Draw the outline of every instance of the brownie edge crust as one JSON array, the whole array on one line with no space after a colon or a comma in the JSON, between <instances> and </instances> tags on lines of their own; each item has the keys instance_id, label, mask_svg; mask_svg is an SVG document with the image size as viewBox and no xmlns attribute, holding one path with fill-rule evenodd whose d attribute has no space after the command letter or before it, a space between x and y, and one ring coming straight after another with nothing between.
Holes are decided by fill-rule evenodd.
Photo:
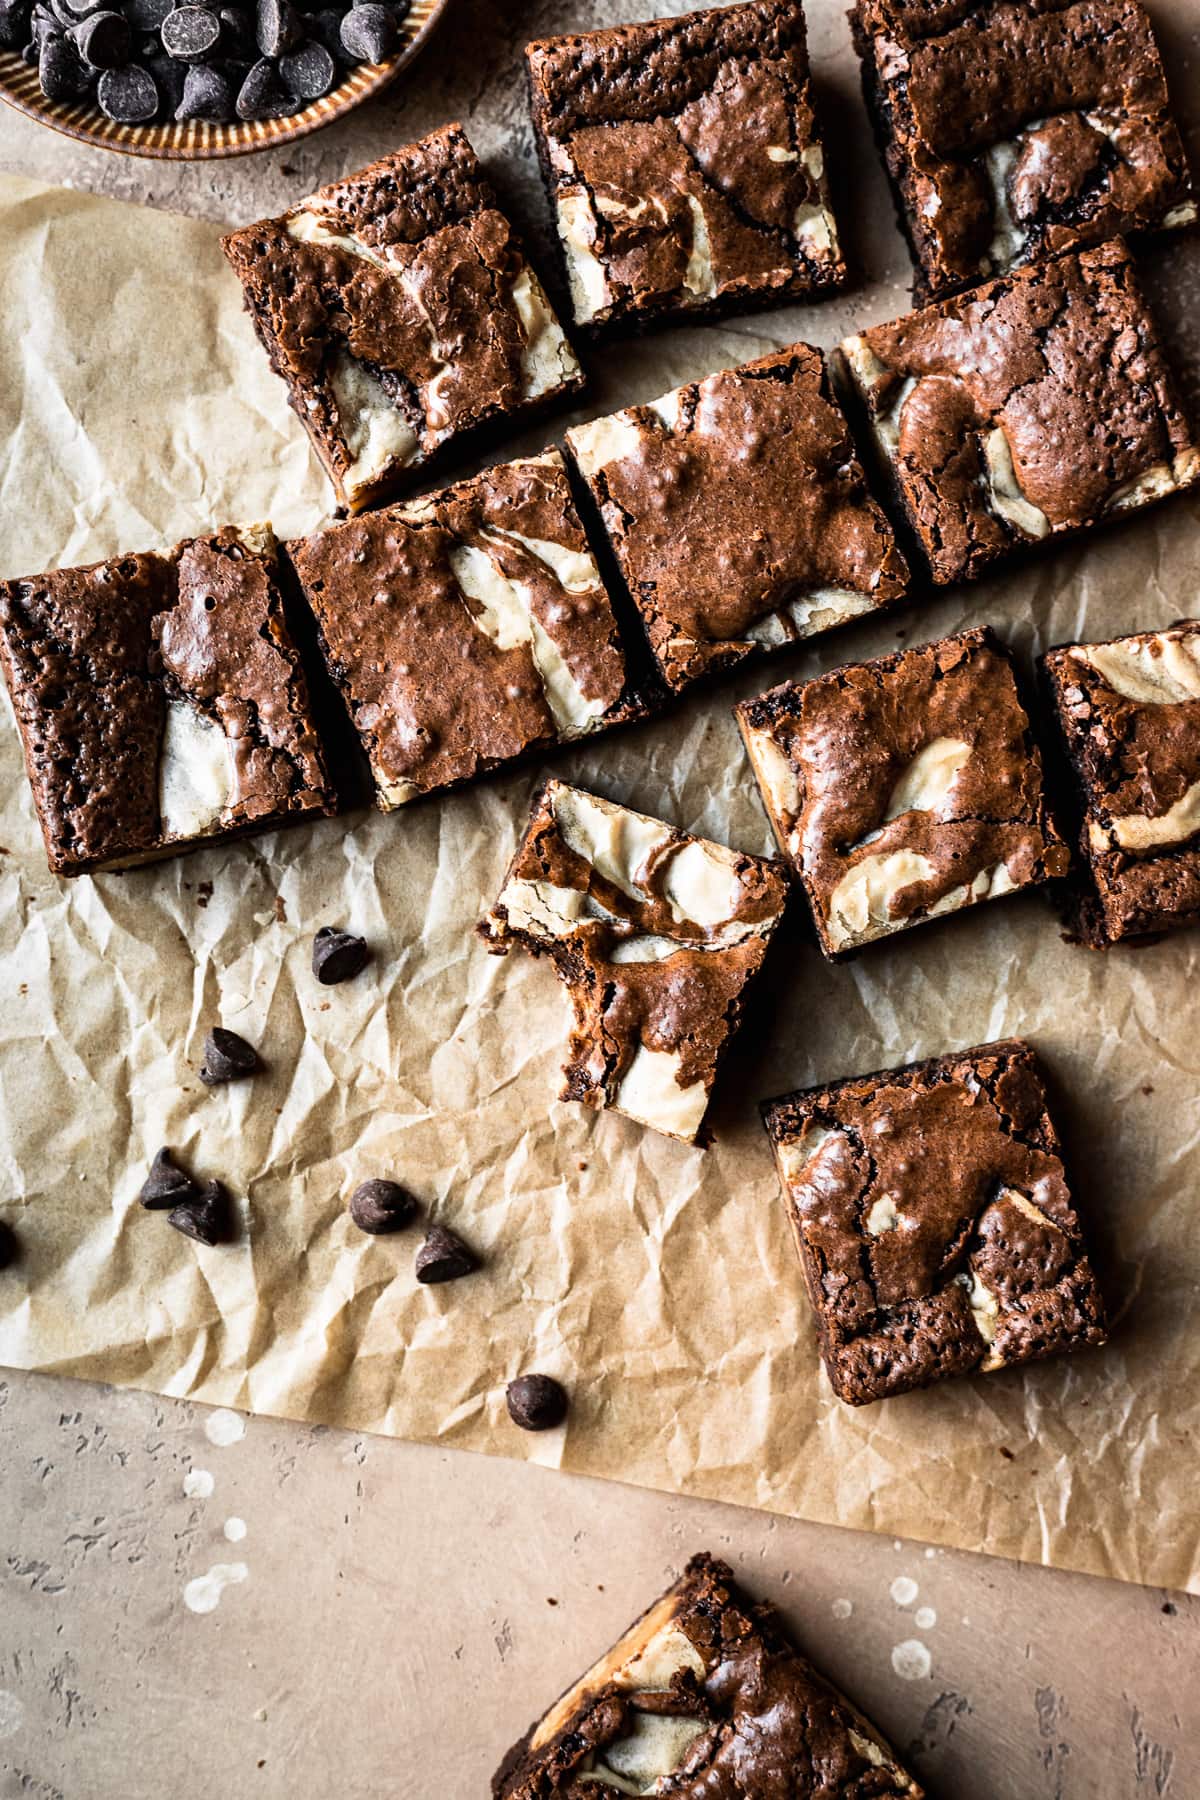
<instances>
[{"instance_id":1,"label":"brownie edge crust","mask_svg":"<svg viewBox=\"0 0 1200 1800\"><path fill-rule=\"evenodd\" d=\"M685 1800L923 1800L923 1790L901 1767L876 1729L792 1646L780 1616L771 1605L752 1603L739 1592L728 1566L702 1553L612 1648L508 1752L492 1781L493 1800L600 1800L608 1793L672 1796Z\"/></svg>"},{"instance_id":2,"label":"brownie edge crust","mask_svg":"<svg viewBox=\"0 0 1200 1800\"><path fill-rule=\"evenodd\" d=\"M1104 1309L1072 1198L1038 1060L1030 1044L1014 1038L892 1070L851 1078L763 1103L762 1108L816 1321L821 1354L836 1396L859 1406L971 1370L986 1372L1105 1341Z\"/></svg>"}]
</instances>

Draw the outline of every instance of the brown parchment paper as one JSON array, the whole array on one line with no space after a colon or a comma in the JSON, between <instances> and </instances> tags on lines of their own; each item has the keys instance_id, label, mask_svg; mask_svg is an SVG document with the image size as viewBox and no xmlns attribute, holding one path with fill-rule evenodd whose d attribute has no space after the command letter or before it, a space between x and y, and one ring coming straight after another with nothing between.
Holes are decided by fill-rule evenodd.
<instances>
[{"instance_id":1,"label":"brown parchment paper","mask_svg":"<svg viewBox=\"0 0 1200 1800\"><path fill-rule=\"evenodd\" d=\"M6 697L0 742L0 1213L18 1228L25 1259L0 1280L0 1362L537 1461L601 1476L1151 1583L1200 1588L1194 1437L1200 1391L1200 1028L1197 936L1100 958L1065 944L1041 899L1021 896L908 935L831 970L791 922L718 1097L715 1146L705 1153L555 1100L569 1008L548 966L488 957L471 929L496 892L540 772L536 768L386 818L363 812L122 875L59 884L47 874ZM1009 1034L1029 1034L1045 1055L1118 1321L1108 1349L852 1410L830 1397L754 1101L793 1087ZM150 546L225 520L271 517L282 534L311 527L326 511L326 487L252 337L210 225L3 178L0 205L0 575ZM990 619L1027 657L1050 641L1163 625L1196 608L1200 502L1192 498L1015 572L755 668L659 722L557 759L558 771L682 826L760 852L769 838L728 707L773 681ZM590 413L640 398L803 335L829 345L850 326L904 310L903 288L876 280L834 304L664 335L600 357ZM411 1275L418 1234L371 1241L348 1224L344 1199L360 1178L395 1172L480 1250L485 1268L465 1283L422 1290ZM146 1163L162 1142L237 1196L242 1231L235 1247L203 1251L136 1205ZM565 1431L524 1438L505 1419L504 1383L525 1368L557 1373L575 1397ZM254 1082L208 1093L195 1078L204 1031L219 1019L261 1046L270 1069ZM312 933L327 922L366 933L376 958L359 982L323 991L308 971ZM1152 276L1177 328L1196 300L1197 245L1167 251Z\"/></svg>"}]
</instances>

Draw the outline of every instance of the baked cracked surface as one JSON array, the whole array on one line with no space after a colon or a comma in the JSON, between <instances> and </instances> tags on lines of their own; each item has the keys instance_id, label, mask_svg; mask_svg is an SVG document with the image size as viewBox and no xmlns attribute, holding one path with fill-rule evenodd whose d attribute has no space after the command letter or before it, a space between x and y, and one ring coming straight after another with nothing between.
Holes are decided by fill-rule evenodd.
<instances>
[{"instance_id":1,"label":"baked cracked surface","mask_svg":"<svg viewBox=\"0 0 1200 1800\"><path fill-rule=\"evenodd\" d=\"M1043 1078L1030 1045L1010 1040L889 1072L851 1079L768 1102L763 1109L831 1384L840 1399L857 1406L972 1370L991 1371L1104 1340L1103 1308L1065 1176L1059 1140L1048 1111Z\"/></svg>"}]
</instances>

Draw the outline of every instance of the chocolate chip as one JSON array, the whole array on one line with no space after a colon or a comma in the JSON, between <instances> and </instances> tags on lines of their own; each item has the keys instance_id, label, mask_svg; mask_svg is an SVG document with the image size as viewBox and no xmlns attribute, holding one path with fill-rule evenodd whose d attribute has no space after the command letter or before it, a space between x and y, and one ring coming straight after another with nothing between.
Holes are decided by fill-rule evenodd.
<instances>
[{"instance_id":1,"label":"chocolate chip","mask_svg":"<svg viewBox=\"0 0 1200 1800\"><path fill-rule=\"evenodd\" d=\"M177 7L164 19L161 29L162 46L170 55L181 61L199 62L212 53L220 37L220 23L216 12L201 6L186 5Z\"/></svg>"},{"instance_id":2,"label":"chocolate chip","mask_svg":"<svg viewBox=\"0 0 1200 1800\"><path fill-rule=\"evenodd\" d=\"M87 92L92 77L72 42L63 36L47 36L42 40L38 62L39 83L45 96L52 101L67 102L78 98Z\"/></svg>"},{"instance_id":3,"label":"chocolate chip","mask_svg":"<svg viewBox=\"0 0 1200 1800\"><path fill-rule=\"evenodd\" d=\"M442 1283L466 1276L478 1267L478 1262L472 1251L454 1232L439 1224L432 1224L415 1258L415 1279L424 1284Z\"/></svg>"},{"instance_id":4,"label":"chocolate chip","mask_svg":"<svg viewBox=\"0 0 1200 1800\"><path fill-rule=\"evenodd\" d=\"M188 1174L178 1167L169 1148L163 1147L157 1153L139 1195L142 1206L150 1210L163 1210L175 1206L185 1198L195 1196L198 1191L196 1185Z\"/></svg>"},{"instance_id":5,"label":"chocolate chip","mask_svg":"<svg viewBox=\"0 0 1200 1800\"><path fill-rule=\"evenodd\" d=\"M30 28L31 10L24 0L0 0L0 47L18 51L28 40Z\"/></svg>"},{"instance_id":6,"label":"chocolate chip","mask_svg":"<svg viewBox=\"0 0 1200 1800\"><path fill-rule=\"evenodd\" d=\"M127 21L121 14L111 11L100 11L91 15L74 28L71 34L72 40L85 62L97 69L113 69L123 66L130 56L131 36Z\"/></svg>"},{"instance_id":7,"label":"chocolate chip","mask_svg":"<svg viewBox=\"0 0 1200 1800\"><path fill-rule=\"evenodd\" d=\"M333 56L323 44L310 40L301 44L292 52L279 58L278 69L283 85L293 97L307 101L316 100L328 92L336 78L336 68Z\"/></svg>"},{"instance_id":8,"label":"chocolate chip","mask_svg":"<svg viewBox=\"0 0 1200 1800\"><path fill-rule=\"evenodd\" d=\"M158 33L165 19L174 8L174 0L124 0L123 10L132 29L140 33Z\"/></svg>"},{"instance_id":9,"label":"chocolate chip","mask_svg":"<svg viewBox=\"0 0 1200 1800\"><path fill-rule=\"evenodd\" d=\"M340 30L343 11L338 8L326 7L306 15L305 24L310 37L321 43L331 54L337 64L343 62L346 54L341 41Z\"/></svg>"},{"instance_id":10,"label":"chocolate chip","mask_svg":"<svg viewBox=\"0 0 1200 1800\"><path fill-rule=\"evenodd\" d=\"M245 60L248 64L256 60L256 45L252 21L247 14L236 9L227 7L221 9L218 15L221 26L221 48L226 57L235 57Z\"/></svg>"},{"instance_id":11,"label":"chocolate chip","mask_svg":"<svg viewBox=\"0 0 1200 1800\"><path fill-rule=\"evenodd\" d=\"M200 1080L210 1087L253 1075L262 1066L255 1048L238 1034L218 1026L212 1029L206 1037L204 1058L199 1074Z\"/></svg>"},{"instance_id":12,"label":"chocolate chip","mask_svg":"<svg viewBox=\"0 0 1200 1800\"><path fill-rule=\"evenodd\" d=\"M365 939L326 925L316 932L312 954L312 970L318 981L324 985L335 985L351 979L360 973L370 957Z\"/></svg>"},{"instance_id":13,"label":"chocolate chip","mask_svg":"<svg viewBox=\"0 0 1200 1800\"><path fill-rule=\"evenodd\" d=\"M113 122L138 123L153 118L158 109L159 97L155 81L147 70L131 64L121 69L105 71L100 78L96 96L101 109Z\"/></svg>"},{"instance_id":14,"label":"chocolate chip","mask_svg":"<svg viewBox=\"0 0 1200 1800\"><path fill-rule=\"evenodd\" d=\"M263 57L276 58L290 50L299 43L302 33L297 14L287 0L258 0L256 11L256 35L258 47Z\"/></svg>"},{"instance_id":15,"label":"chocolate chip","mask_svg":"<svg viewBox=\"0 0 1200 1800\"><path fill-rule=\"evenodd\" d=\"M414 1195L400 1184L383 1178L371 1178L360 1184L353 1193L349 1205L350 1216L355 1225L370 1235L380 1235L400 1230L410 1224L420 1208Z\"/></svg>"},{"instance_id":16,"label":"chocolate chip","mask_svg":"<svg viewBox=\"0 0 1200 1800\"><path fill-rule=\"evenodd\" d=\"M196 120L218 122L230 119L233 113L233 94L229 84L218 71L205 65L194 65L187 68L181 97L174 114L177 121Z\"/></svg>"},{"instance_id":17,"label":"chocolate chip","mask_svg":"<svg viewBox=\"0 0 1200 1800\"><path fill-rule=\"evenodd\" d=\"M244 120L265 120L289 115L294 109L294 102L279 83L274 64L263 57L251 66L239 90L235 105L237 116Z\"/></svg>"},{"instance_id":18,"label":"chocolate chip","mask_svg":"<svg viewBox=\"0 0 1200 1800\"><path fill-rule=\"evenodd\" d=\"M540 1431L557 1427L565 1419L568 1409L568 1397L563 1387L553 1378L538 1373L517 1378L507 1386L506 1401L510 1418L521 1430Z\"/></svg>"},{"instance_id":19,"label":"chocolate chip","mask_svg":"<svg viewBox=\"0 0 1200 1800\"><path fill-rule=\"evenodd\" d=\"M0 1220L0 1271L10 1267L17 1261L19 1254L19 1245L16 1235L6 1223Z\"/></svg>"},{"instance_id":20,"label":"chocolate chip","mask_svg":"<svg viewBox=\"0 0 1200 1800\"><path fill-rule=\"evenodd\" d=\"M160 43L155 38L153 51L146 52L146 67L157 87L160 101L160 109L165 116L171 116L182 100L188 66L178 62L162 51Z\"/></svg>"},{"instance_id":21,"label":"chocolate chip","mask_svg":"<svg viewBox=\"0 0 1200 1800\"><path fill-rule=\"evenodd\" d=\"M353 6L342 20L340 34L342 45L347 55L355 62L378 63L385 61L394 51L398 35L398 28L394 14L386 7L371 0L365 0L364 4Z\"/></svg>"},{"instance_id":22,"label":"chocolate chip","mask_svg":"<svg viewBox=\"0 0 1200 1800\"><path fill-rule=\"evenodd\" d=\"M208 1247L213 1247L228 1236L229 1213L226 1195L221 1183L211 1179L191 1197L176 1205L168 1217L168 1223L183 1234Z\"/></svg>"}]
</instances>

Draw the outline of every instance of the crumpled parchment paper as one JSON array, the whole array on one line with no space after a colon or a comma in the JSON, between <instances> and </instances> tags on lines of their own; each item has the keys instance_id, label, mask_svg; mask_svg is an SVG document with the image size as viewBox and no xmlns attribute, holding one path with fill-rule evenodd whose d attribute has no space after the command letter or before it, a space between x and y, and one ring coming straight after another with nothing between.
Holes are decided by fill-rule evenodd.
<instances>
[{"instance_id":1,"label":"crumpled parchment paper","mask_svg":"<svg viewBox=\"0 0 1200 1800\"><path fill-rule=\"evenodd\" d=\"M904 936L831 970L791 921L719 1092L708 1153L555 1100L569 1009L548 965L489 958L472 927L495 895L540 772L533 768L386 818L362 812L125 874L61 883L48 876L6 698L0 743L0 1211L20 1232L25 1260L0 1279L0 1361L261 1411L533 1459L597 1475L1150 1583L1200 1587L1194 1444L1200 1398L1200 1012L1200 937L1099 957L1065 944L1043 900L1020 896ZM1043 1052L1118 1323L1107 1349L851 1410L830 1396L755 1101L797 1086L1011 1034L1029 1034ZM270 517L282 535L312 527L326 513L327 489L244 318L212 226L6 178L0 181L0 575L16 575L159 543L230 520ZM658 722L555 759L557 771L684 827L757 852L770 840L728 707L760 686L989 619L1027 656L1050 641L1163 625L1197 608L1200 501L1194 497L987 582L746 671ZM903 311L904 291L877 283L829 305L666 334L597 358L596 413L804 336L830 345L852 325ZM395 1173L481 1252L483 1271L450 1287L421 1289L411 1273L419 1233L370 1240L349 1224L344 1201L359 1179ZM204 1251L136 1204L146 1164L162 1142L237 1196L242 1228L235 1247ZM565 1431L525 1438L505 1418L504 1383L530 1368L561 1376L575 1402ZM262 1047L267 1074L211 1093L195 1079L205 1030L219 1020ZM308 968L312 933L327 922L365 933L376 955L367 975L346 987L320 989ZM1196 295L1194 243L1158 259L1177 324ZM516 444L548 441L558 421Z\"/></svg>"}]
</instances>

